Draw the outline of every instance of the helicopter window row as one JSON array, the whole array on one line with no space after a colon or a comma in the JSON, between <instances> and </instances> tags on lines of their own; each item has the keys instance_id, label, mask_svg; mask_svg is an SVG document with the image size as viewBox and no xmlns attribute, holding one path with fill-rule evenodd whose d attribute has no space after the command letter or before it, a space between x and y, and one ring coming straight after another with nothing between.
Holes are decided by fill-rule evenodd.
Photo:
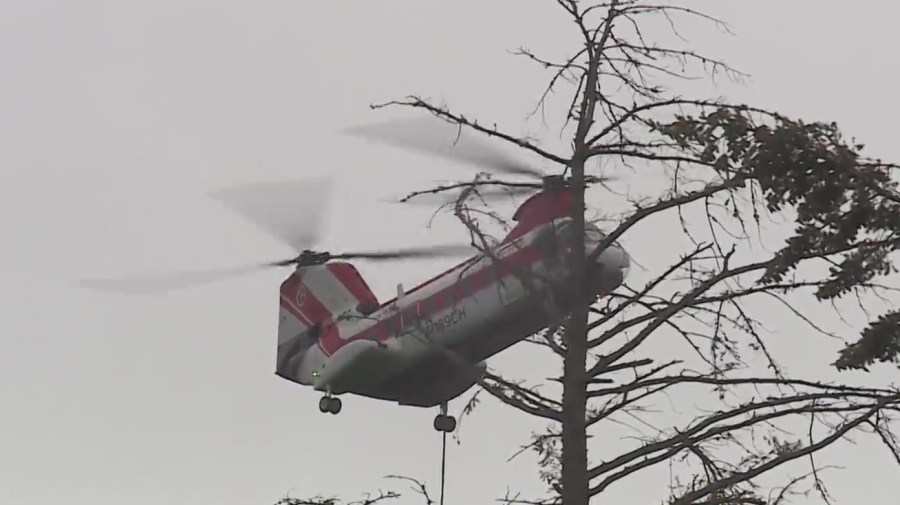
<instances>
[{"instance_id":1,"label":"helicopter window row","mask_svg":"<svg viewBox=\"0 0 900 505\"><path fill-rule=\"evenodd\" d=\"M507 275L513 272L514 268L503 262L491 264L485 268L477 270L459 279L449 288L400 311L393 310L366 331L366 338L382 339L398 335L407 327L411 328L442 311L451 308L464 298L490 285L496 279ZM357 308L364 313L373 313L375 308L362 304Z\"/></svg>"},{"instance_id":2,"label":"helicopter window row","mask_svg":"<svg viewBox=\"0 0 900 505\"><path fill-rule=\"evenodd\" d=\"M398 335L407 327L412 328L421 321L429 318L444 310L451 308L464 298L491 284L496 278L510 273L513 269L501 262L473 272L456 281L452 287L402 310L393 312L378 321L369 331L372 332L368 338L375 338L382 339ZM371 307L359 307L364 311L368 311Z\"/></svg>"},{"instance_id":3,"label":"helicopter window row","mask_svg":"<svg viewBox=\"0 0 900 505\"><path fill-rule=\"evenodd\" d=\"M431 317L441 311L452 307L466 296L470 295L489 284L491 279L495 274L493 270L486 269L475 272L459 280L449 289L419 302L412 306L381 320L377 330L384 337L395 335L399 333L405 328L415 326L419 321Z\"/></svg>"}]
</instances>

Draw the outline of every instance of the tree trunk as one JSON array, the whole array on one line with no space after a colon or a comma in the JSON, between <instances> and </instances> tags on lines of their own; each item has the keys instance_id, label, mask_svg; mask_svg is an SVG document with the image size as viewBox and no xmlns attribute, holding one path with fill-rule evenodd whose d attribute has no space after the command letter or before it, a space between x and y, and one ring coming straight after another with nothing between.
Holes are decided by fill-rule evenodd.
<instances>
[{"instance_id":1,"label":"tree trunk","mask_svg":"<svg viewBox=\"0 0 900 505\"><path fill-rule=\"evenodd\" d=\"M577 128L573 141L573 154L570 165L571 172L570 189L572 193L572 215L574 232L571 269L572 306L566 330L567 351L564 361L562 408L563 425L562 434L562 505L587 505L589 496L589 482L587 470L586 418L587 388L586 372L588 311L585 282L586 262L584 233L585 219L585 165L589 150L587 143L588 134L593 124L594 113L598 97L597 90L599 63L602 46L609 33L611 20L609 20L601 44L597 45L591 40L586 41L586 51L588 58L588 66L583 89ZM617 4L613 0L611 10Z\"/></svg>"},{"instance_id":2,"label":"tree trunk","mask_svg":"<svg viewBox=\"0 0 900 505\"><path fill-rule=\"evenodd\" d=\"M586 442L586 383L587 327L588 307L584 302L585 287L584 202L584 161L577 161L572 164L573 226L576 231L573 235L571 265L573 298L569 301L574 304L565 333L567 349L564 364L562 408L563 417L562 440L562 505L586 505L588 501L587 451Z\"/></svg>"}]
</instances>

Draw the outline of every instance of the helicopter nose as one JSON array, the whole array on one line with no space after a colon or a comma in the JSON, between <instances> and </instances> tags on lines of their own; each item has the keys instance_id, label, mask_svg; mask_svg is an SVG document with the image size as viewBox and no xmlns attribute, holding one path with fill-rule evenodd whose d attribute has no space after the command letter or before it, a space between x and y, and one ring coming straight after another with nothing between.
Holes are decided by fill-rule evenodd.
<instances>
[{"instance_id":1,"label":"helicopter nose","mask_svg":"<svg viewBox=\"0 0 900 505\"><path fill-rule=\"evenodd\" d=\"M600 267L597 276L598 287L601 292L607 292L615 289L623 283L628 274L630 267L630 261L629 256L622 246L616 243L607 247L599 256L596 261L596 265Z\"/></svg>"},{"instance_id":2,"label":"helicopter nose","mask_svg":"<svg viewBox=\"0 0 900 505\"><path fill-rule=\"evenodd\" d=\"M621 272L626 277L631 265L629 256L622 246L616 243L614 243L601 253L600 257L598 259L606 270L612 270Z\"/></svg>"},{"instance_id":3,"label":"helicopter nose","mask_svg":"<svg viewBox=\"0 0 900 505\"><path fill-rule=\"evenodd\" d=\"M594 263L598 268L599 280L602 285L613 289L622 283L629 272L631 263L630 257L623 247L616 241L609 245L595 258ZM607 235L594 225L586 225L585 232L585 238L586 252L593 254Z\"/></svg>"}]
</instances>

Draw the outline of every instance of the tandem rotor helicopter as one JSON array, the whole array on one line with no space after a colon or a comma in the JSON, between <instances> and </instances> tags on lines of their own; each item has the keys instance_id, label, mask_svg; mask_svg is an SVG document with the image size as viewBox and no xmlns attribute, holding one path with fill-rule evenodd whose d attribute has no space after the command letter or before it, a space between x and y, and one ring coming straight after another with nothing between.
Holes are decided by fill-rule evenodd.
<instances>
[{"instance_id":1,"label":"tandem rotor helicopter","mask_svg":"<svg viewBox=\"0 0 900 505\"><path fill-rule=\"evenodd\" d=\"M551 176L511 160L485 143L457 143L455 126L449 137L419 124L395 122L349 129L347 133L369 140L479 165L484 171L531 177L536 182L520 183L503 194L531 194L514 212L515 225L501 241L483 252L468 244L378 251L337 253L311 251L318 238L317 216L325 206L330 185L326 179L303 180L300 186L290 183L246 185L212 193L215 198L294 249L295 257L237 269L137 278L81 282L82 286L121 292L161 292L249 272L260 268L289 267L294 269L280 285L275 372L279 377L324 393L319 403L320 412L336 414L342 410L341 395L351 394L418 407L441 407L433 428L444 433L455 431L456 419L447 413L447 403L470 389L487 369L485 360L550 325L550 314L545 309L546 292L531 285L523 274L535 274L549 285L567 280L566 261L559 261L568 248L559 238L571 232L571 196L566 178ZM395 298L380 302L350 260L383 261L469 254L463 262L407 290L399 284ZM588 266L587 276L591 300L613 290L623 282L631 264L627 253L617 244L612 244ZM592 253L605 235L591 223L585 225L585 250Z\"/></svg>"}]
</instances>

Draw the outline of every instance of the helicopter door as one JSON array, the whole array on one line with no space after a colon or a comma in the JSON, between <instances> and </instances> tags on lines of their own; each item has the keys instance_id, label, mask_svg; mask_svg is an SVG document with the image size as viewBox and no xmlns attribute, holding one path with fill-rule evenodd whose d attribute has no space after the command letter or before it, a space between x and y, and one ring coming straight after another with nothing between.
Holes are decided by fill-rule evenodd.
<instances>
[{"instance_id":1,"label":"helicopter door","mask_svg":"<svg viewBox=\"0 0 900 505\"><path fill-rule=\"evenodd\" d=\"M503 307L508 307L522 298L525 294L525 287L520 277L522 274L514 271L512 266L504 263L504 259L517 251L521 248L522 239L516 239L497 252L496 257L499 264L495 263L487 267L488 271L495 277L495 284L497 287L500 302Z\"/></svg>"}]
</instances>

